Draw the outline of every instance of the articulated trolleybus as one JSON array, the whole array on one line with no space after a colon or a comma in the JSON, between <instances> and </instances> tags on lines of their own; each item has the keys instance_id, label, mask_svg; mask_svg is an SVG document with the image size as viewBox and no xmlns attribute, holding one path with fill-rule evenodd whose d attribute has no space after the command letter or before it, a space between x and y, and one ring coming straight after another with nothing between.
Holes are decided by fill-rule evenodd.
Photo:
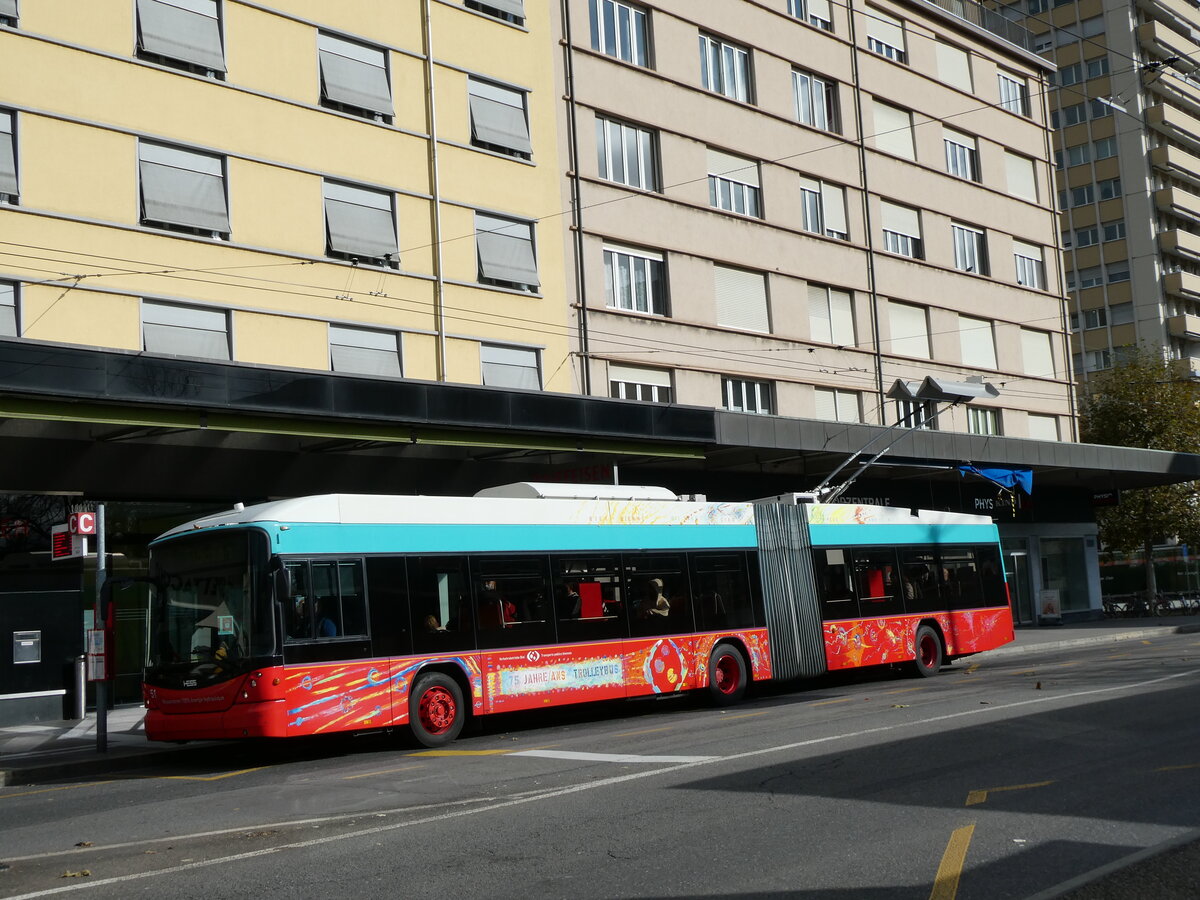
<instances>
[{"instance_id":1,"label":"articulated trolleybus","mask_svg":"<svg viewBox=\"0 0 1200 900\"><path fill-rule=\"evenodd\" d=\"M488 489L473 497L328 495L266 503L192 521L168 532L151 544L150 648L144 686L147 736L153 740L283 737L406 727L426 746L441 746L457 737L467 716L645 695L707 690L717 704L737 702L750 682L815 676L830 670L901 663L928 677L949 660L1000 646L1014 637L996 526L987 517L858 505L805 503L790 495L758 503L713 503L679 499L663 488L520 484Z\"/></svg>"}]
</instances>

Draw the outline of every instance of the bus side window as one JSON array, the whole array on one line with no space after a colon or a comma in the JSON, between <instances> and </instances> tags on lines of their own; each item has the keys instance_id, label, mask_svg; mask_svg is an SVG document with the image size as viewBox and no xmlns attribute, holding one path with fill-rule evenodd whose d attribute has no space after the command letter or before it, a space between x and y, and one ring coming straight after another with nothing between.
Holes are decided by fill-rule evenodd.
<instances>
[{"instance_id":1,"label":"bus side window","mask_svg":"<svg viewBox=\"0 0 1200 900\"><path fill-rule=\"evenodd\" d=\"M627 636L619 559L614 555L571 555L551 557L553 609L558 640L564 642L619 639Z\"/></svg>"},{"instance_id":2,"label":"bus side window","mask_svg":"<svg viewBox=\"0 0 1200 900\"><path fill-rule=\"evenodd\" d=\"M358 560L338 562L339 588L341 607L342 634L349 636L364 636L368 633L366 599L365 595L362 562Z\"/></svg>"},{"instance_id":3,"label":"bus side window","mask_svg":"<svg viewBox=\"0 0 1200 900\"><path fill-rule=\"evenodd\" d=\"M974 549L969 547L950 547L942 550L940 556L944 580L944 594L949 596L949 609L965 609L976 608L981 605L982 593Z\"/></svg>"},{"instance_id":4,"label":"bus side window","mask_svg":"<svg viewBox=\"0 0 1200 900\"><path fill-rule=\"evenodd\" d=\"M905 608L908 613L937 611L943 607L939 580L937 576L938 566L936 557L932 550L913 550L900 550L901 562L901 578Z\"/></svg>"},{"instance_id":5,"label":"bus side window","mask_svg":"<svg viewBox=\"0 0 1200 900\"><path fill-rule=\"evenodd\" d=\"M404 557L374 556L366 558L366 583L370 616L370 630L372 637L372 654L378 656L397 656L410 654L413 650L409 625L408 594L406 563Z\"/></svg>"},{"instance_id":6,"label":"bus side window","mask_svg":"<svg viewBox=\"0 0 1200 900\"><path fill-rule=\"evenodd\" d=\"M623 557L627 595L630 599L629 611L631 634L637 636L693 632L695 627L690 599L691 592L685 559L682 554L657 554L628 554Z\"/></svg>"},{"instance_id":7,"label":"bus side window","mask_svg":"<svg viewBox=\"0 0 1200 900\"><path fill-rule=\"evenodd\" d=\"M408 558L409 600L414 653L437 653L475 649L474 619L471 607L466 558L461 556L424 556Z\"/></svg>"},{"instance_id":8,"label":"bus side window","mask_svg":"<svg viewBox=\"0 0 1200 900\"><path fill-rule=\"evenodd\" d=\"M846 549L813 549L814 573L824 621L858 618L859 613L857 600L852 584Z\"/></svg>"},{"instance_id":9,"label":"bus side window","mask_svg":"<svg viewBox=\"0 0 1200 900\"><path fill-rule=\"evenodd\" d=\"M979 563L982 586L982 605L987 607L1006 606L1009 602L999 550L996 546L981 546L976 549L976 557Z\"/></svg>"},{"instance_id":10,"label":"bus side window","mask_svg":"<svg viewBox=\"0 0 1200 900\"><path fill-rule=\"evenodd\" d=\"M486 649L553 642L553 634L549 597L548 556L538 555L477 556L470 559L472 581L475 591L476 615L476 630L480 649Z\"/></svg>"},{"instance_id":11,"label":"bus side window","mask_svg":"<svg viewBox=\"0 0 1200 900\"><path fill-rule=\"evenodd\" d=\"M313 609L315 624L315 635L316 639L336 637L344 634L338 592L337 563L329 561L311 563L314 602Z\"/></svg>"},{"instance_id":12,"label":"bus side window","mask_svg":"<svg viewBox=\"0 0 1200 900\"><path fill-rule=\"evenodd\" d=\"M754 617L744 552L723 552L719 553L690 553L694 610L698 627L702 630L715 630L753 626Z\"/></svg>"},{"instance_id":13,"label":"bus side window","mask_svg":"<svg viewBox=\"0 0 1200 900\"><path fill-rule=\"evenodd\" d=\"M861 617L873 617L897 615L904 613L903 590L897 571L896 552L890 548L859 548L852 551L855 581L858 593Z\"/></svg>"},{"instance_id":14,"label":"bus side window","mask_svg":"<svg viewBox=\"0 0 1200 900\"><path fill-rule=\"evenodd\" d=\"M309 583L309 571L307 562L289 562L285 564L291 580L291 595L285 600L284 615L285 639L290 642L311 640L313 633L313 622L312 599Z\"/></svg>"}]
</instances>

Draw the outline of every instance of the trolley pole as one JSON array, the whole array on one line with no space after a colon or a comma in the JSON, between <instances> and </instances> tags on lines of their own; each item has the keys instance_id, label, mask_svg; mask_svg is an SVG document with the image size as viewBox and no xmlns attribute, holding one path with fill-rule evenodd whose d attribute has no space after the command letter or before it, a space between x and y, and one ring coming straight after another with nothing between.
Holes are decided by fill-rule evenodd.
<instances>
[{"instance_id":1,"label":"trolley pole","mask_svg":"<svg viewBox=\"0 0 1200 900\"><path fill-rule=\"evenodd\" d=\"M96 610L97 626L103 630L105 641L105 665L102 679L96 682L96 705L97 709L96 750L100 753L107 753L107 716L111 655L110 643L113 637L108 628L109 605L106 601L103 588L106 577L105 516L105 505L99 502L96 507Z\"/></svg>"}]
</instances>

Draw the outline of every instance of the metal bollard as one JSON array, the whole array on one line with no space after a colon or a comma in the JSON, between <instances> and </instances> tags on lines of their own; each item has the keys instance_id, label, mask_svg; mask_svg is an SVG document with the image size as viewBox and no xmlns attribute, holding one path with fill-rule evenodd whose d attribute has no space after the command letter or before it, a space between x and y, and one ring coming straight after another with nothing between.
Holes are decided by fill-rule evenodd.
<instances>
[{"instance_id":1,"label":"metal bollard","mask_svg":"<svg viewBox=\"0 0 1200 900\"><path fill-rule=\"evenodd\" d=\"M86 658L83 654L74 659L74 696L73 719L83 719L86 714Z\"/></svg>"}]
</instances>

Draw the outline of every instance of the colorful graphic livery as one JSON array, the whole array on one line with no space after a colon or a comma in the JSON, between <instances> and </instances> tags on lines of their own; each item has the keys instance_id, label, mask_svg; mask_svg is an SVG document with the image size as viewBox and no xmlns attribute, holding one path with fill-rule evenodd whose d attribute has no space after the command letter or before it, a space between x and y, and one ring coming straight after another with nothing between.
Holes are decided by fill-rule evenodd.
<instances>
[{"instance_id":1,"label":"colorful graphic livery","mask_svg":"<svg viewBox=\"0 0 1200 900\"><path fill-rule=\"evenodd\" d=\"M492 489L473 497L329 495L267 503L197 520L166 533L151 545L150 657L144 684L147 735L154 740L297 736L404 726L429 747L455 739L467 716L702 689L720 704L738 702L750 682L815 676L829 670L904 662L922 676L936 673L943 661L1000 646L1014 636L996 526L985 517L862 506L794 503L789 497L761 503L710 503L676 499L664 489L525 484Z\"/></svg>"}]
</instances>

